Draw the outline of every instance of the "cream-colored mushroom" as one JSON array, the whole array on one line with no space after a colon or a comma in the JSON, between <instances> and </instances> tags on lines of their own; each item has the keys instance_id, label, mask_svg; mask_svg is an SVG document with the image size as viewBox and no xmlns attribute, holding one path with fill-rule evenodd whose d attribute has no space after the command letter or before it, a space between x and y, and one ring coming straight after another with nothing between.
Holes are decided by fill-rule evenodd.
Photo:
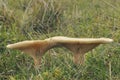
<instances>
[{"instance_id":1,"label":"cream-colored mushroom","mask_svg":"<svg viewBox=\"0 0 120 80\"><path fill-rule=\"evenodd\" d=\"M41 58L47 50L48 50L54 47L58 47L62 46L65 47L74 53L74 62L77 64L83 64L84 62L84 57L85 53L86 53L99 45L102 44L113 42L113 40L108 38L72 38L60 36L55 36L57 37L53 37L43 40L38 40L24 41L12 44L7 45L7 48L20 50L30 55L34 60L34 62L35 66L39 66L41 62Z\"/></svg>"}]
</instances>

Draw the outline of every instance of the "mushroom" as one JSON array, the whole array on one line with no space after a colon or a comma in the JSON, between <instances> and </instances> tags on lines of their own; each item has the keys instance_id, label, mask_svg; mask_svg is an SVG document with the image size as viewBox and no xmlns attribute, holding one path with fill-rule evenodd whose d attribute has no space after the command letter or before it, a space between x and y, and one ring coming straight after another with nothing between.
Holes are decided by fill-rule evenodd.
<instances>
[{"instance_id":1,"label":"mushroom","mask_svg":"<svg viewBox=\"0 0 120 80\"><path fill-rule=\"evenodd\" d=\"M35 66L39 66L41 63L41 58L45 53L47 51L52 48L57 47L61 47L61 46L66 48L73 52L74 54L73 53L74 59L74 63L79 64L83 64L84 62L84 57L85 53L86 53L101 44L109 43L113 42L113 40L108 38L72 38L61 36L54 36L56 37L52 37L44 40L32 40L24 41L12 44L7 45L7 48L20 50L26 53L32 57L34 61Z\"/></svg>"}]
</instances>

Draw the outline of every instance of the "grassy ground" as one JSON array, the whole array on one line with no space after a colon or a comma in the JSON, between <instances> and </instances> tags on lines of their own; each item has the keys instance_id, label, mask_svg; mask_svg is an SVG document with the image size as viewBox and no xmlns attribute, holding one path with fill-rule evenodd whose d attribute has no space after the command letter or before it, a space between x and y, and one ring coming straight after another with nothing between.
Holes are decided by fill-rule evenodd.
<instances>
[{"instance_id":1,"label":"grassy ground","mask_svg":"<svg viewBox=\"0 0 120 80\"><path fill-rule=\"evenodd\" d=\"M120 49L119 45L120 39L120 15L119 17L120 11L120 1L118 0L33 0L0 0L0 80L120 80ZM85 64L83 65L75 65L72 60L72 56L71 52L64 48L56 48L49 51L43 56L40 70L35 70L34 67L32 58L25 54L21 54L21 52L14 50L10 50L6 49L6 45L10 43L12 43L24 40L39 39L43 39L54 36L59 36L57 35L61 36L78 37L80 38L85 37L106 37L114 39L114 42L110 44L102 45L101 45L92 51L87 54L86 53L85 59L86 57Z\"/></svg>"}]
</instances>

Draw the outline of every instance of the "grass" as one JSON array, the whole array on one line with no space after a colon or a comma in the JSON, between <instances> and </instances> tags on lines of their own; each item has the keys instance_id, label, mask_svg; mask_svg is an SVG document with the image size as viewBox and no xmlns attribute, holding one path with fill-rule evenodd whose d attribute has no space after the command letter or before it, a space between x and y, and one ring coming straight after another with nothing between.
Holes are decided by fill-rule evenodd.
<instances>
[{"instance_id":1,"label":"grass","mask_svg":"<svg viewBox=\"0 0 120 80\"><path fill-rule=\"evenodd\" d=\"M118 0L105 0L107 1L101 0L65 0L34 0L36 1L30 0L19 0L21 1L13 0L0 0L0 80L6 80L4 79L11 80L119 80L120 78L120 50L119 46L120 36L120 15L119 17L120 11L120 1ZM31 57L16 50L10 50L6 49L6 45L10 43L12 43L24 40L39 39L43 39L54 36L59 36L78 37L82 38L85 37L106 37L114 39L114 43L111 44L101 45L92 51L85 55L86 59L86 60L84 65L75 65L72 60L72 56L71 52L66 49L62 48L56 48L49 51L43 56L40 70L35 70L34 67L33 61Z\"/></svg>"}]
</instances>

